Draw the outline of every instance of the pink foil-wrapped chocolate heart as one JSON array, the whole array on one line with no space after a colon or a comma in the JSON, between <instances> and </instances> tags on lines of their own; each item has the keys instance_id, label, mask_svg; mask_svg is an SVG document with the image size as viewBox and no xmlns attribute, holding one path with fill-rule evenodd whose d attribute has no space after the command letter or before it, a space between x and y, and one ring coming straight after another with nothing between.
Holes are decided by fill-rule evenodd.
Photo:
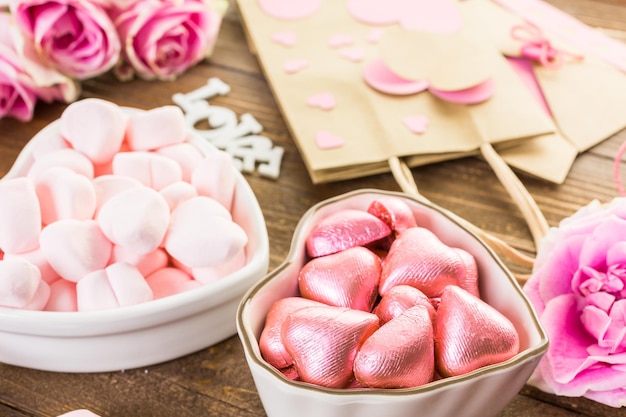
<instances>
[{"instance_id":1,"label":"pink foil-wrapped chocolate heart","mask_svg":"<svg viewBox=\"0 0 626 417\"><path fill-rule=\"evenodd\" d=\"M282 332L284 345L294 361L295 367L302 381L330 388L345 388L353 378L353 364L358 349L369 336L380 327L378 317L374 314L353 309L329 306L319 306L299 309L287 317L283 325Z\"/></svg>"},{"instance_id":2,"label":"pink foil-wrapped chocolate heart","mask_svg":"<svg viewBox=\"0 0 626 417\"><path fill-rule=\"evenodd\" d=\"M447 285L458 285L478 297L478 278L476 265L473 257L462 249L452 248L441 242L435 234L426 228L415 227L406 230L399 235L391 246L389 252L384 261L379 290L380 294L384 296L392 287L403 284L412 286L420 290L430 298L439 297Z\"/></svg>"},{"instance_id":3,"label":"pink foil-wrapped chocolate heart","mask_svg":"<svg viewBox=\"0 0 626 417\"><path fill-rule=\"evenodd\" d=\"M270 364L279 369L287 368L293 364L293 359L285 348L282 338L282 327L287 316L300 308L323 305L315 301L300 297L288 297L279 300L272 305L267 315L264 327L259 340L259 346L262 357Z\"/></svg>"},{"instance_id":4,"label":"pink foil-wrapped chocolate heart","mask_svg":"<svg viewBox=\"0 0 626 417\"><path fill-rule=\"evenodd\" d=\"M425 307L429 314L431 321L433 320L436 312L434 307L428 297L422 292L416 288L408 285L398 285L389 289L376 306L374 312L379 318L383 324L402 314L405 311L412 307L420 305Z\"/></svg>"},{"instance_id":5,"label":"pink foil-wrapped chocolate heart","mask_svg":"<svg viewBox=\"0 0 626 417\"><path fill-rule=\"evenodd\" d=\"M391 197L381 197L378 199L373 201L368 208L367 211L384 221L391 229L397 233L399 233L409 228L418 226L414 215L407 203L402 199Z\"/></svg>"},{"instance_id":6,"label":"pink foil-wrapped chocolate heart","mask_svg":"<svg viewBox=\"0 0 626 417\"><path fill-rule=\"evenodd\" d=\"M436 367L439 374L445 377L465 374L481 367L505 361L519 352L519 336L512 322L490 305L459 287L451 285L445 288L442 294L434 325Z\"/></svg>"},{"instance_id":7,"label":"pink foil-wrapped chocolate heart","mask_svg":"<svg viewBox=\"0 0 626 417\"><path fill-rule=\"evenodd\" d=\"M306 240L307 253L312 257L324 256L357 246L364 246L390 235L391 230L387 224L375 216L365 211L353 209L346 209L328 216L318 223L310 232Z\"/></svg>"},{"instance_id":8,"label":"pink foil-wrapped chocolate heart","mask_svg":"<svg viewBox=\"0 0 626 417\"><path fill-rule=\"evenodd\" d=\"M406 388L419 386L432 381L434 373L434 353L433 328L428 310L423 306L416 306L410 308L395 318L384 324L365 341L357 354L354 364L354 373L356 380L365 386L377 388Z\"/></svg>"},{"instance_id":9,"label":"pink foil-wrapped chocolate heart","mask_svg":"<svg viewBox=\"0 0 626 417\"><path fill-rule=\"evenodd\" d=\"M332 254L310 260L301 270L299 276L299 290L303 297L339 307L347 307L364 311L371 312L378 293L378 285L382 267L378 255L363 247L357 246Z\"/></svg>"}]
</instances>

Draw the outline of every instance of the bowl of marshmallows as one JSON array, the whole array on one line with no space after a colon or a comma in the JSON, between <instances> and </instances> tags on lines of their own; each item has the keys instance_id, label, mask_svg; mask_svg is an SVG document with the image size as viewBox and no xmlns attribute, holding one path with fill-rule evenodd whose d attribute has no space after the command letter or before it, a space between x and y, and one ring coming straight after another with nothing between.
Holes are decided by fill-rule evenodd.
<instances>
[{"instance_id":1,"label":"bowl of marshmallows","mask_svg":"<svg viewBox=\"0 0 626 417\"><path fill-rule=\"evenodd\" d=\"M147 110L129 109L101 99L84 99L69 105L59 119L44 128L28 142L5 177L0 180L0 362L43 370L67 372L97 372L130 369L167 361L205 348L236 334L235 315L240 299L247 289L266 274L269 262L269 243L263 215L253 191L233 164L230 156L188 130L182 110L172 105Z\"/></svg>"}]
</instances>

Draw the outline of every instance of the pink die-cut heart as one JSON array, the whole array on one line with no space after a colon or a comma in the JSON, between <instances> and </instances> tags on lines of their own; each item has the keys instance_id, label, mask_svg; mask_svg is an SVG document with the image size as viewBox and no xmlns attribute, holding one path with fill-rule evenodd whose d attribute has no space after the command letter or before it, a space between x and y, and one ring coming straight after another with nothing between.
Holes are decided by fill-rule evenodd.
<instances>
[{"instance_id":1,"label":"pink die-cut heart","mask_svg":"<svg viewBox=\"0 0 626 417\"><path fill-rule=\"evenodd\" d=\"M287 47L291 47L296 45L297 41L297 34L292 31L280 31L278 32L274 32L271 37L272 41L276 43Z\"/></svg>"},{"instance_id":2,"label":"pink die-cut heart","mask_svg":"<svg viewBox=\"0 0 626 417\"><path fill-rule=\"evenodd\" d=\"M298 72L303 69L307 67L309 65L309 61L306 59L287 59L283 64L284 71L290 74Z\"/></svg>"},{"instance_id":3,"label":"pink die-cut heart","mask_svg":"<svg viewBox=\"0 0 626 417\"><path fill-rule=\"evenodd\" d=\"M414 133L420 134L425 133L429 124L429 120L426 116L422 115L414 115L403 118L403 122L406 127Z\"/></svg>"},{"instance_id":4,"label":"pink die-cut heart","mask_svg":"<svg viewBox=\"0 0 626 417\"><path fill-rule=\"evenodd\" d=\"M310 96L307 101L307 105L325 110L330 110L334 108L336 104L335 98L333 94L328 92L322 92L317 94Z\"/></svg>"},{"instance_id":5,"label":"pink die-cut heart","mask_svg":"<svg viewBox=\"0 0 626 417\"><path fill-rule=\"evenodd\" d=\"M347 46L353 44L354 40L351 36L343 34L338 34L331 36L328 42L329 46L333 48Z\"/></svg>"},{"instance_id":6,"label":"pink die-cut heart","mask_svg":"<svg viewBox=\"0 0 626 417\"><path fill-rule=\"evenodd\" d=\"M334 134L328 131L319 131L316 136L316 142L317 146L321 149L330 149L340 147L344 145L345 141L343 137Z\"/></svg>"},{"instance_id":7,"label":"pink die-cut heart","mask_svg":"<svg viewBox=\"0 0 626 417\"><path fill-rule=\"evenodd\" d=\"M340 51L340 55L344 58L349 60L353 62L358 62L362 61L365 56L365 51L361 48L356 47L352 48L345 48Z\"/></svg>"}]
</instances>

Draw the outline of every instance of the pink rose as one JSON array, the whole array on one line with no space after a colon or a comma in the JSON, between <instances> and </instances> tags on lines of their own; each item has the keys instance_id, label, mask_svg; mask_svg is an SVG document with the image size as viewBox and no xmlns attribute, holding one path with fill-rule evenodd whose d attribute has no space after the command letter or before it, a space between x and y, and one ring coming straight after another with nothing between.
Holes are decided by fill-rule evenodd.
<instances>
[{"instance_id":1,"label":"pink rose","mask_svg":"<svg viewBox=\"0 0 626 417\"><path fill-rule=\"evenodd\" d=\"M161 0L125 1L116 0L117 5L126 4L126 8L118 11L114 20L123 44L123 55L130 67L143 79L172 80L189 68L211 54L220 28L222 16L208 0Z\"/></svg>"},{"instance_id":2,"label":"pink rose","mask_svg":"<svg viewBox=\"0 0 626 417\"><path fill-rule=\"evenodd\" d=\"M87 79L101 74L112 68L119 60L121 45L113 24L99 1L75 0L17 0L12 6L12 10L20 27L25 35L34 45L42 61L68 76L78 79Z\"/></svg>"},{"instance_id":3,"label":"pink rose","mask_svg":"<svg viewBox=\"0 0 626 417\"><path fill-rule=\"evenodd\" d=\"M76 100L78 93L78 87L73 81L53 70L41 65L15 26L11 15L6 12L0 12L0 118L7 116L16 118L21 121L28 121L32 119L34 108L38 98L48 102L55 100L68 102Z\"/></svg>"},{"instance_id":4,"label":"pink rose","mask_svg":"<svg viewBox=\"0 0 626 417\"><path fill-rule=\"evenodd\" d=\"M550 339L550 347L529 382L542 390L559 395L575 397L582 396L613 407L626 406L626 198L617 198L605 206L595 202L583 208L548 233L540 246L531 278L524 286L524 290L533 304Z\"/></svg>"}]
</instances>

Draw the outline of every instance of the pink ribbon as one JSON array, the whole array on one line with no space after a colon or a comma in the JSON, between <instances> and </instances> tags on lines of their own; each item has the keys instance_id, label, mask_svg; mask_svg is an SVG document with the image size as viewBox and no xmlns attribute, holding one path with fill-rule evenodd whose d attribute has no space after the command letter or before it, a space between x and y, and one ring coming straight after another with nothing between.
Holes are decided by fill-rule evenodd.
<instances>
[{"instance_id":1,"label":"pink ribbon","mask_svg":"<svg viewBox=\"0 0 626 417\"><path fill-rule=\"evenodd\" d=\"M546 37L541 29L537 26L529 22L525 25L516 25L511 28L511 37L516 40L523 42L520 52L523 57L536 61L545 67L549 68L556 69L562 66L566 57L568 57L579 60L583 59L583 56L571 53L554 47Z\"/></svg>"}]
</instances>

